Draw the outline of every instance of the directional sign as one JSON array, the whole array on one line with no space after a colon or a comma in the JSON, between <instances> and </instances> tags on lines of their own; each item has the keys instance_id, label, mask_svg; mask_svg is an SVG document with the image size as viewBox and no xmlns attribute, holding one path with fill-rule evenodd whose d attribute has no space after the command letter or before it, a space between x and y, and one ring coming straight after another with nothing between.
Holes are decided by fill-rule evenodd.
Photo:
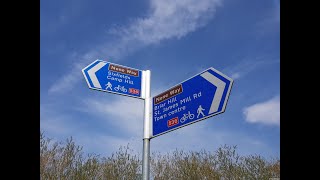
<instances>
[{"instance_id":1,"label":"directional sign","mask_svg":"<svg viewBox=\"0 0 320 180\"><path fill-rule=\"evenodd\" d=\"M233 82L233 80L212 67L204 71L158 95L153 98L153 137L155 137L171 131L191 124L224 112L226 107L226 106Z\"/></svg>"},{"instance_id":2,"label":"directional sign","mask_svg":"<svg viewBox=\"0 0 320 180\"><path fill-rule=\"evenodd\" d=\"M142 88L141 83L142 85L142 71L124 66L104 61L100 60L97 60L92 63L83 69L82 70L84 76L87 82L88 86L92 89L104 91L138 98L142 98L142 94L141 92Z\"/></svg>"}]
</instances>

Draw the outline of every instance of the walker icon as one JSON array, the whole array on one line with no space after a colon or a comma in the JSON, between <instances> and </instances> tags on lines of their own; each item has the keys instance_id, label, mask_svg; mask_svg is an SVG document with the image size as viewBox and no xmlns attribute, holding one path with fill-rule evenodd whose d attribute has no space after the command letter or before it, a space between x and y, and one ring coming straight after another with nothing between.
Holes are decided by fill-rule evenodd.
<instances>
[{"instance_id":1,"label":"walker icon","mask_svg":"<svg viewBox=\"0 0 320 180\"><path fill-rule=\"evenodd\" d=\"M105 86L106 86L106 89L107 91L109 87L112 92L112 85L109 81Z\"/></svg>"},{"instance_id":2,"label":"walker icon","mask_svg":"<svg viewBox=\"0 0 320 180\"><path fill-rule=\"evenodd\" d=\"M197 114L198 113L197 117L198 119L200 114L204 117L205 116L203 112L203 110L206 110L204 109L203 109L201 105L200 104L197 110Z\"/></svg>"}]
</instances>

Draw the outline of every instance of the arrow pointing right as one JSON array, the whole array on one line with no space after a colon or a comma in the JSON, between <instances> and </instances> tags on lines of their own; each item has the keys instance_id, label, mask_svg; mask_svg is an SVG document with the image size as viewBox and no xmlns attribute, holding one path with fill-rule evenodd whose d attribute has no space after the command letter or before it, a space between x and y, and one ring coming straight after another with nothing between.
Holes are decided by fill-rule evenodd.
<instances>
[{"instance_id":1,"label":"arrow pointing right","mask_svg":"<svg viewBox=\"0 0 320 180\"><path fill-rule=\"evenodd\" d=\"M163 134L189 125L203 120L223 112L225 111L231 89L233 82L233 80L224 74L211 67L206 70L178 84L154 97L153 98L153 124L152 122L153 130L152 132L153 138Z\"/></svg>"},{"instance_id":2,"label":"arrow pointing right","mask_svg":"<svg viewBox=\"0 0 320 180\"><path fill-rule=\"evenodd\" d=\"M201 74L201 78L202 77L211 83L215 86L217 87L215 94L213 98L212 102L208 115L214 112L217 112L219 107L219 105L221 101L224 89L225 89L226 83L221 80L218 78L214 76L210 73L208 72L204 72L206 73Z\"/></svg>"}]
</instances>

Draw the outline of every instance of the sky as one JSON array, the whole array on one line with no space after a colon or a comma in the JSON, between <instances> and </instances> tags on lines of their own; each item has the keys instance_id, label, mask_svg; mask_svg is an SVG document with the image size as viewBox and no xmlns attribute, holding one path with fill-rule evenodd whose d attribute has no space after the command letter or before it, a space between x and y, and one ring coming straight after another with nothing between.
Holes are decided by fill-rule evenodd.
<instances>
[{"instance_id":1,"label":"sky","mask_svg":"<svg viewBox=\"0 0 320 180\"><path fill-rule=\"evenodd\" d=\"M198 151L203 149L213 152L224 145L237 146L237 152L242 155L260 155L267 158L280 157L280 1L272 0L143 0L128 1L122 0L113 1L93 0L62 0L50 1L40 0L40 130L48 137L60 142L72 137L76 144L83 147L83 152L89 154L98 154L106 157L117 151L122 146L129 146L132 151L141 156L143 147L143 124L144 100L90 89L81 70L97 59L141 70L151 70L151 98L207 69L212 67L234 80L225 112L209 118L151 139L150 144L151 151L166 154L175 150Z\"/></svg>"}]
</instances>

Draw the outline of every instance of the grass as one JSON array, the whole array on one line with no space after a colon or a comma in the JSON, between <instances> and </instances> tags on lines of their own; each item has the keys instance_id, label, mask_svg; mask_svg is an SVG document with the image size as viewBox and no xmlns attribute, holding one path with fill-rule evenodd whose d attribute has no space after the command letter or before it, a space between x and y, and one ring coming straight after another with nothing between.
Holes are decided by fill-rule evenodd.
<instances>
[{"instance_id":1,"label":"grass","mask_svg":"<svg viewBox=\"0 0 320 180\"><path fill-rule=\"evenodd\" d=\"M197 152L193 151L175 150L172 153L163 155L157 152L152 152L150 162L151 179L158 180L224 180L261 179L280 178L280 159L276 158L268 160L261 156L257 155L240 156L237 152L237 147L225 145L212 152L205 150ZM52 139L45 137L43 131L40 135L40 178L43 180L68 180L72 179L81 180L136 180L141 178L142 166L142 162L138 155L133 154L129 146L121 147L109 157L100 157L99 155L91 154L84 156L82 148L74 143L72 137L63 142L52 143Z\"/></svg>"}]
</instances>

